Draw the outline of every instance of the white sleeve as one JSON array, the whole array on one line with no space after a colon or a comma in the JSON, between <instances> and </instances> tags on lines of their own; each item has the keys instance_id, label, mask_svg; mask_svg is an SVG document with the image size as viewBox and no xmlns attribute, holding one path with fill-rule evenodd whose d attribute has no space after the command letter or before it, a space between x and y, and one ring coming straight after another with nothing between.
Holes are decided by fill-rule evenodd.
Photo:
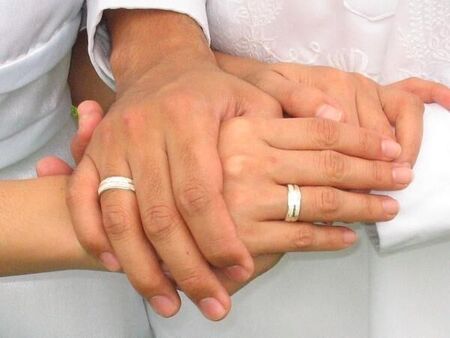
<instances>
[{"instance_id":1,"label":"white sleeve","mask_svg":"<svg viewBox=\"0 0 450 338\"><path fill-rule=\"evenodd\" d=\"M369 230L381 252L392 251L441 239L450 239L450 113L444 108L436 104L426 105L424 117L424 135L420 154L414 169L415 176L413 182L406 190L395 192L382 192L398 200L400 204L400 212L395 219L388 222L379 223Z\"/></svg>"},{"instance_id":2,"label":"white sleeve","mask_svg":"<svg viewBox=\"0 0 450 338\"><path fill-rule=\"evenodd\" d=\"M109 58L111 50L110 39L106 28L102 21L103 11L109 9L125 8L128 9L156 9L172 11L188 15L195 20L203 30L209 43L210 41L206 10L206 0L87 0L87 24L88 44L89 54L94 67L99 75L105 82L109 86L114 90L114 80L109 62Z\"/></svg>"}]
</instances>

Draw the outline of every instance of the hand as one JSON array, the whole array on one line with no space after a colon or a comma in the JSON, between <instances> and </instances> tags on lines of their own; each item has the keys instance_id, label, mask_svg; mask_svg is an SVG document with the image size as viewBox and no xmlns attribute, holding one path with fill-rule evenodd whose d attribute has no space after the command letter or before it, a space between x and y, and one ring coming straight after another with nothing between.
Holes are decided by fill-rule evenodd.
<instances>
[{"instance_id":1,"label":"hand","mask_svg":"<svg viewBox=\"0 0 450 338\"><path fill-rule=\"evenodd\" d=\"M276 119L241 118L228 121L221 127L220 154L224 167L225 182L224 191L227 204L237 225L239 235L256 260L254 278L266 271L281 258L281 253L290 251L335 250L347 248L357 239L353 231L344 227L316 226L311 222L340 220L348 222L364 220L379 221L393 218L399 209L397 203L388 197L345 192L349 188L371 188L395 189L404 188L411 178L411 170L388 162L378 161L372 162L351 156L358 156L370 159L393 160L392 151L385 151L393 147L400 153L400 147L391 141L366 130L324 120L306 119ZM80 131L74 139L73 149L75 158L81 157L83 149L96 125L90 121L99 121L102 115L100 107L91 101L79 105ZM295 183L302 186L303 204L300 218L302 223L288 223L281 221L286 211L286 183ZM49 174L63 174L71 169L59 161L60 170L56 170L55 159L50 158L40 162L38 172ZM233 281L217 268L214 272L229 292L235 292L245 284ZM401 182L395 182L393 173L396 169L401 175L394 176ZM391 147L382 146L383 142Z\"/></svg>"},{"instance_id":2,"label":"hand","mask_svg":"<svg viewBox=\"0 0 450 338\"><path fill-rule=\"evenodd\" d=\"M180 300L173 285L160 268L159 258L165 263L179 287L194 301L209 319L221 319L230 308L230 298L207 264L226 269L228 275L238 281L246 281L253 273L253 263L250 255L238 236L222 196L222 169L216 145L221 122L234 116L257 114L278 115L280 110L277 103L267 95L245 82L225 73L209 62L203 60L186 68L186 62L178 68L164 64L153 67L134 80L118 87L117 99L96 130L83 158L74 173L71 182L68 201L77 235L83 246L113 271L119 268L111 253L116 254L121 266L133 285L150 303L157 312L165 316L173 315L180 307ZM136 187L136 195L122 191L108 191L101 196L99 209L96 190L101 180L110 176L133 177ZM155 79L168 79L159 83L155 89Z\"/></svg>"},{"instance_id":3,"label":"hand","mask_svg":"<svg viewBox=\"0 0 450 338\"><path fill-rule=\"evenodd\" d=\"M260 88L280 102L285 112L291 116L306 117L316 116L354 124L379 132L399 142L402 146L403 151L398 161L414 164L419 151L422 133L422 123L423 103L436 102L450 109L450 91L445 85L414 78L409 79L387 86L381 86L369 79L357 73L349 73L328 67L283 63L275 64L266 64L243 58L234 57L216 52L216 56L221 67L230 72L243 78Z\"/></svg>"}]
</instances>

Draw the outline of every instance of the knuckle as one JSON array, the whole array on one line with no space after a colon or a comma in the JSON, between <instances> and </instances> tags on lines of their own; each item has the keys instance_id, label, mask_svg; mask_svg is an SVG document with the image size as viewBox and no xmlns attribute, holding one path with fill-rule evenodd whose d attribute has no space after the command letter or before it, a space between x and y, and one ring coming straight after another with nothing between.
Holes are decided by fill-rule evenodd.
<instances>
[{"instance_id":1,"label":"knuckle","mask_svg":"<svg viewBox=\"0 0 450 338\"><path fill-rule=\"evenodd\" d=\"M197 214L209 209L210 205L212 204L213 198L211 194L203 183L197 182L191 182L184 186L177 195L178 199L177 201L182 212L188 215Z\"/></svg>"},{"instance_id":2,"label":"knuckle","mask_svg":"<svg viewBox=\"0 0 450 338\"><path fill-rule=\"evenodd\" d=\"M332 214L336 213L339 209L340 205L339 195L336 189L330 188L331 187L326 187L322 189L321 190L318 203L320 212L327 214Z\"/></svg>"},{"instance_id":3,"label":"knuckle","mask_svg":"<svg viewBox=\"0 0 450 338\"><path fill-rule=\"evenodd\" d=\"M373 149L374 139L372 138L368 132L364 131L359 134L359 137L358 142L360 150L362 154L370 154L372 149Z\"/></svg>"},{"instance_id":4,"label":"knuckle","mask_svg":"<svg viewBox=\"0 0 450 338\"><path fill-rule=\"evenodd\" d=\"M177 282L183 290L191 294L196 293L197 289L199 291L204 289L205 279L199 270L194 268L191 268L182 272L178 278L176 278Z\"/></svg>"},{"instance_id":5,"label":"knuckle","mask_svg":"<svg viewBox=\"0 0 450 338\"><path fill-rule=\"evenodd\" d=\"M407 78L405 81L406 86L409 86L415 88L419 87L423 82L423 80L417 77L409 77L411 78Z\"/></svg>"},{"instance_id":6,"label":"knuckle","mask_svg":"<svg viewBox=\"0 0 450 338\"><path fill-rule=\"evenodd\" d=\"M178 85L170 88L166 88L160 99L160 106L163 113L173 117L181 116L184 121L184 117L185 119L185 114L180 114L180 111L203 111L206 103L202 96L195 91L190 89L184 85Z\"/></svg>"},{"instance_id":7,"label":"knuckle","mask_svg":"<svg viewBox=\"0 0 450 338\"><path fill-rule=\"evenodd\" d=\"M312 131L311 135L314 135L317 145L321 148L331 148L337 144L339 140L340 132L337 123L333 121L324 119L315 119L311 121L312 126Z\"/></svg>"},{"instance_id":8,"label":"knuckle","mask_svg":"<svg viewBox=\"0 0 450 338\"><path fill-rule=\"evenodd\" d=\"M326 75L333 83L338 84L347 84L352 81L352 79L349 73L330 67L326 67Z\"/></svg>"},{"instance_id":9,"label":"knuckle","mask_svg":"<svg viewBox=\"0 0 450 338\"><path fill-rule=\"evenodd\" d=\"M274 76L275 75L273 71L269 69L265 69L263 70L251 75L250 76L249 80L256 86L260 88L263 88L269 83L273 80Z\"/></svg>"},{"instance_id":10,"label":"knuckle","mask_svg":"<svg viewBox=\"0 0 450 338\"><path fill-rule=\"evenodd\" d=\"M295 87L292 87L284 91L284 98L283 96L284 101L282 104L289 109L291 109L295 107L297 107L303 102L299 102L300 97L298 92Z\"/></svg>"},{"instance_id":11,"label":"knuckle","mask_svg":"<svg viewBox=\"0 0 450 338\"><path fill-rule=\"evenodd\" d=\"M252 135L252 133L254 133L255 128L255 124L259 123L258 122L257 119L253 119L244 117L237 117L226 121L225 127L234 135L241 137L245 136L246 135ZM221 127L221 133L223 128L224 127Z\"/></svg>"},{"instance_id":12,"label":"knuckle","mask_svg":"<svg viewBox=\"0 0 450 338\"><path fill-rule=\"evenodd\" d=\"M371 198L368 196L365 200L365 209L367 217L370 220L374 218L380 214L380 210L378 201L373 198Z\"/></svg>"},{"instance_id":13,"label":"knuckle","mask_svg":"<svg viewBox=\"0 0 450 338\"><path fill-rule=\"evenodd\" d=\"M373 161L374 162L370 162L372 166L371 170L373 182L383 182L389 177L385 171L384 168L383 164L381 162Z\"/></svg>"},{"instance_id":14,"label":"knuckle","mask_svg":"<svg viewBox=\"0 0 450 338\"><path fill-rule=\"evenodd\" d=\"M151 205L146 208L142 209L142 216L146 235L154 240L160 240L170 238L172 233L175 228L177 218L174 210L170 206L161 204Z\"/></svg>"},{"instance_id":15,"label":"knuckle","mask_svg":"<svg viewBox=\"0 0 450 338\"><path fill-rule=\"evenodd\" d=\"M403 92L398 99L398 106L399 104L401 110L408 111L412 108L423 113L424 108L424 104L422 100L417 96L409 93Z\"/></svg>"},{"instance_id":16,"label":"knuckle","mask_svg":"<svg viewBox=\"0 0 450 338\"><path fill-rule=\"evenodd\" d=\"M334 151L327 150L322 152L322 166L327 177L333 182L341 182L345 176L346 170L346 163L344 157L340 154Z\"/></svg>"},{"instance_id":17,"label":"knuckle","mask_svg":"<svg viewBox=\"0 0 450 338\"><path fill-rule=\"evenodd\" d=\"M145 123L144 120L144 115L140 113L139 109L128 108L128 109L123 112L122 113L120 117L121 125L123 126L126 133L131 136L135 135L139 130L141 130Z\"/></svg>"},{"instance_id":18,"label":"knuckle","mask_svg":"<svg viewBox=\"0 0 450 338\"><path fill-rule=\"evenodd\" d=\"M298 250L306 249L310 247L314 244L314 232L313 228L309 225L301 225L297 230L296 235L294 239L294 247Z\"/></svg>"},{"instance_id":19,"label":"knuckle","mask_svg":"<svg viewBox=\"0 0 450 338\"><path fill-rule=\"evenodd\" d=\"M165 289L165 282L164 277L160 276L156 276L153 274L150 276L142 274L138 276L128 276L131 283L138 293L142 295L143 297L148 299L152 297L153 295L161 293L161 291Z\"/></svg>"},{"instance_id":20,"label":"knuckle","mask_svg":"<svg viewBox=\"0 0 450 338\"><path fill-rule=\"evenodd\" d=\"M77 231L77 237L79 241L83 248L84 248L89 252L96 253L100 253L106 248L103 248L101 240L92 234L90 233L81 233Z\"/></svg>"},{"instance_id":21,"label":"knuckle","mask_svg":"<svg viewBox=\"0 0 450 338\"><path fill-rule=\"evenodd\" d=\"M223 160L223 168L224 176L228 179L239 180L252 170L252 162L250 158L246 155L231 155Z\"/></svg>"},{"instance_id":22,"label":"knuckle","mask_svg":"<svg viewBox=\"0 0 450 338\"><path fill-rule=\"evenodd\" d=\"M114 204L106 204L102 206L103 221L105 230L112 239L123 239L131 230L131 218L128 210L119 204Z\"/></svg>"}]
</instances>

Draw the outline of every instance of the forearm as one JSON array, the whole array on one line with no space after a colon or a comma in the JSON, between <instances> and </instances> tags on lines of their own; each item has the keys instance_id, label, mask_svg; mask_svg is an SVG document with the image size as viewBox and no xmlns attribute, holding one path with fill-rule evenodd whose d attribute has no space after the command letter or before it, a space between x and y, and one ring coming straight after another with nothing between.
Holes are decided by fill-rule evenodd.
<instances>
[{"instance_id":1,"label":"forearm","mask_svg":"<svg viewBox=\"0 0 450 338\"><path fill-rule=\"evenodd\" d=\"M198 61L215 64L215 59L201 29L192 19L185 15L168 11L150 10L112 10L106 12L107 23L112 39L112 46L111 63L118 90L127 83L135 80L144 72L157 66L165 66L177 69L188 69Z\"/></svg>"},{"instance_id":2,"label":"forearm","mask_svg":"<svg viewBox=\"0 0 450 338\"><path fill-rule=\"evenodd\" d=\"M66 186L66 177L62 176L19 181L0 181L0 275L2 276L70 269L101 269L99 265L85 253L77 240L70 220L70 216L65 202Z\"/></svg>"}]
</instances>

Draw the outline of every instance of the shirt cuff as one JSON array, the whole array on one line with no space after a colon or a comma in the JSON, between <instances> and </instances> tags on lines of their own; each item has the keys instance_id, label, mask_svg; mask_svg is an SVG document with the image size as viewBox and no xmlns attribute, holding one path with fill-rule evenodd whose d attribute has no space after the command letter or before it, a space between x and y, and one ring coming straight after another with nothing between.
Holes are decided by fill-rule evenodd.
<instances>
[{"instance_id":1,"label":"shirt cuff","mask_svg":"<svg viewBox=\"0 0 450 338\"><path fill-rule=\"evenodd\" d=\"M369 234L381 252L389 252L438 240L450 239L450 153L450 113L444 108L436 104L426 105L424 117L424 134L420 153L414 169L415 176L413 181L405 190L393 192L383 192L399 201L401 209L397 217L390 221L379 223L369 229Z\"/></svg>"},{"instance_id":2,"label":"shirt cuff","mask_svg":"<svg viewBox=\"0 0 450 338\"><path fill-rule=\"evenodd\" d=\"M172 11L188 15L202 28L208 43L210 43L210 38L206 10L206 0L172 0L168 1L158 0L87 0L87 18L88 50L91 61L98 74L106 84L114 90L115 84L109 61L111 50L110 38L105 25L102 21L103 11L109 9L116 9L120 8L131 9L155 9Z\"/></svg>"}]
</instances>

